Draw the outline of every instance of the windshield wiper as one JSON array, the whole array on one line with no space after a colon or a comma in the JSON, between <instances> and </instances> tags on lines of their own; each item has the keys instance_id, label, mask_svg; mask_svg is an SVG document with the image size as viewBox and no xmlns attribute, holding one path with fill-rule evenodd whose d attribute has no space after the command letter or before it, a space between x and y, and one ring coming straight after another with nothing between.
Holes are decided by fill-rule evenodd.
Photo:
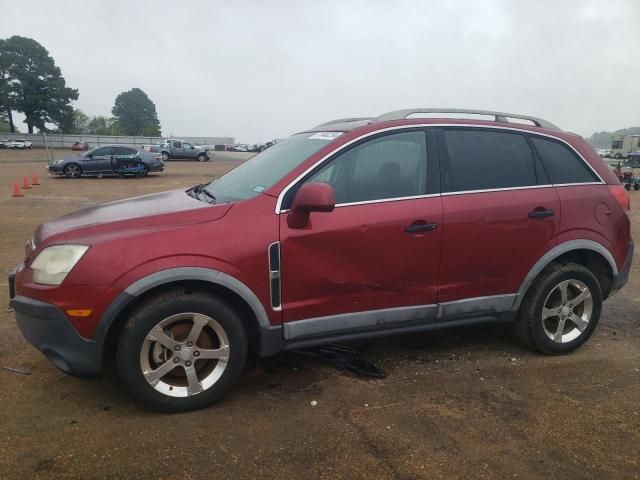
<instances>
[{"instance_id":1,"label":"windshield wiper","mask_svg":"<svg viewBox=\"0 0 640 480\"><path fill-rule=\"evenodd\" d=\"M198 184L185 192L194 198L201 200L200 196L201 194L209 198L208 199L207 202L211 204L216 204L216 197L210 192L205 188L210 184L208 183L204 184ZM193 193L194 195L190 194Z\"/></svg>"}]
</instances>

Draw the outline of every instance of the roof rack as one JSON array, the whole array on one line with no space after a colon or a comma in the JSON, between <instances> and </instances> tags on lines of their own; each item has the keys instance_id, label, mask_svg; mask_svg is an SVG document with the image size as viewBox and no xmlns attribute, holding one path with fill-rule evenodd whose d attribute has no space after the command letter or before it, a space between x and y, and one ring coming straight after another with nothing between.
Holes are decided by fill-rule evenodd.
<instances>
[{"instance_id":1,"label":"roof rack","mask_svg":"<svg viewBox=\"0 0 640 480\"><path fill-rule=\"evenodd\" d=\"M372 117L347 117L349 118L344 118L336 119L331 121L325 122L314 127L314 129L317 128L330 125L346 123L359 121L372 120Z\"/></svg>"},{"instance_id":2,"label":"roof rack","mask_svg":"<svg viewBox=\"0 0 640 480\"><path fill-rule=\"evenodd\" d=\"M483 110L475 110L451 108L409 108L411 109L396 110L379 116L372 121L379 122L383 121L404 119L413 114L427 113L432 114L466 114L494 116L496 122L509 123L509 118L531 121L536 126L549 129L560 130L557 126L545 120L530 116Z\"/></svg>"}]
</instances>

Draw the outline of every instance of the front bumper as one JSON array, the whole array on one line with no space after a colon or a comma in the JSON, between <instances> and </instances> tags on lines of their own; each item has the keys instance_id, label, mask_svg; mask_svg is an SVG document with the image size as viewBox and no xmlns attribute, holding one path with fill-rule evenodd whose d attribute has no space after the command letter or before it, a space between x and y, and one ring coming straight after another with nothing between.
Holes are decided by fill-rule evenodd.
<instances>
[{"instance_id":1,"label":"front bumper","mask_svg":"<svg viewBox=\"0 0 640 480\"><path fill-rule=\"evenodd\" d=\"M26 340L39 350L57 367L64 372L80 376L87 376L99 374L102 369L102 352L100 346L94 341L85 339L78 334L62 311L54 305L25 297L21 296L11 298L10 305L14 309L17 324ZM14 282L10 274L10 291Z\"/></svg>"},{"instance_id":2,"label":"front bumper","mask_svg":"<svg viewBox=\"0 0 640 480\"><path fill-rule=\"evenodd\" d=\"M48 164L46 168L47 168L48 172L54 174L62 174L63 172L63 165L61 164Z\"/></svg>"},{"instance_id":3,"label":"front bumper","mask_svg":"<svg viewBox=\"0 0 640 480\"><path fill-rule=\"evenodd\" d=\"M622 268L620 270L617 275L614 276L612 287L612 293L617 291L624 287L628 280L633 259L634 248L634 244L633 239L629 244L629 245Z\"/></svg>"}]
</instances>

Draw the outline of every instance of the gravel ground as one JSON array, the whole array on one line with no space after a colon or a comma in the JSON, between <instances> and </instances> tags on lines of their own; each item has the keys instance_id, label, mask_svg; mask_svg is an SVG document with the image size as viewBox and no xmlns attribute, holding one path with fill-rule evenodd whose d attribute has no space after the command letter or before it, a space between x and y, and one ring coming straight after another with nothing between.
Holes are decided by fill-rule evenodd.
<instances>
[{"instance_id":1,"label":"gravel ground","mask_svg":"<svg viewBox=\"0 0 640 480\"><path fill-rule=\"evenodd\" d=\"M81 380L61 373L22 338L10 313L0 308L0 366L27 370L26 376L0 368L0 478L289 478L366 479L539 478L640 478L640 260L636 257L628 286L605 304L600 326L590 341L580 350L565 357L546 357L531 352L516 341L508 327L469 328L378 340L368 343L365 356L388 372L387 379L377 380L356 377L291 352L255 362L223 403L202 411L170 416L155 414L133 403L119 386L112 370L99 379ZM22 152L0 150L0 303L7 305L6 274L22 257L25 241L40 222L93 203L190 185L218 176L237 164L242 154L226 154L207 163L170 162L165 173L142 179L59 179L45 176L42 150ZM13 181L33 172L41 173L42 185L26 192L25 198L10 198ZM640 239L640 192L631 192L634 237Z\"/></svg>"}]
</instances>

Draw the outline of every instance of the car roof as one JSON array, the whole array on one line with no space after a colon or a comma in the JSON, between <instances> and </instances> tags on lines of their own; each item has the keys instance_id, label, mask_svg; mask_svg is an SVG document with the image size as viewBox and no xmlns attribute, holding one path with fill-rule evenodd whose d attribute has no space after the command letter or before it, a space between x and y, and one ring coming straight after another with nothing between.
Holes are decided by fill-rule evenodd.
<instances>
[{"instance_id":1,"label":"car roof","mask_svg":"<svg viewBox=\"0 0 640 480\"><path fill-rule=\"evenodd\" d=\"M452 121L464 123L479 124L494 124L502 126L535 127L550 130L561 130L557 126L546 120L528 115L482 110L450 108L412 108L408 109L397 110L374 117L358 117L342 118L322 123L304 132L340 131L345 132L367 125L388 122L398 122L405 121L409 124L421 119L427 123L440 123Z\"/></svg>"},{"instance_id":2,"label":"car roof","mask_svg":"<svg viewBox=\"0 0 640 480\"><path fill-rule=\"evenodd\" d=\"M94 148L105 147L125 147L135 149L137 150L138 148L136 146L123 144L102 144L98 145ZM83 143L87 143L85 142L80 142Z\"/></svg>"}]
</instances>

